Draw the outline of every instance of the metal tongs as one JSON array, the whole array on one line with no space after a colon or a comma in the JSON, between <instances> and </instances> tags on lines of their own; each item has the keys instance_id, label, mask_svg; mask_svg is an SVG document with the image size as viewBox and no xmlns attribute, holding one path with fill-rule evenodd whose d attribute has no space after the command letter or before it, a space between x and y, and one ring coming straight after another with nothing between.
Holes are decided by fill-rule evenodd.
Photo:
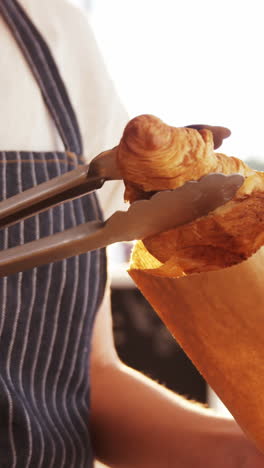
<instances>
[{"instance_id":1,"label":"metal tongs","mask_svg":"<svg viewBox=\"0 0 264 468\"><path fill-rule=\"evenodd\" d=\"M148 200L142 200L132 203L127 211L117 211L107 220L103 222L97 221L88 222L47 237L5 250L0 253L0 277L67 258L110 245L116 242L138 240L186 223L206 214L230 200L245 180L240 174L234 174L227 176L220 174L211 174L203 177L198 181L191 181L174 190L158 192ZM106 181L122 179L121 175L116 163L116 148L99 154L89 165L81 166L61 176L57 177L0 202L0 227L4 228L59 204L84 195L101 188ZM230 135L222 127L196 126L192 125L195 129L208 128L213 129L215 148L222 144L222 139Z\"/></svg>"}]
</instances>

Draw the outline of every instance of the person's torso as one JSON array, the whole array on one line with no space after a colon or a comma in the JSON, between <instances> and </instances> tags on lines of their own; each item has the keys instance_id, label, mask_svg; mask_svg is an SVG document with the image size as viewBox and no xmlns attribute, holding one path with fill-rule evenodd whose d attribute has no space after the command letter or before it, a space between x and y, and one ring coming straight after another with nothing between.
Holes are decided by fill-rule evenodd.
<instances>
[{"instance_id":1,"label":"person's torso","mask_svg":"<svg viewBox=\"0 0 264 468\"><path fill-rule=\"evenodd\" d=\"M106 276L105 251L99 250L0 279L0 468L27 468L91 468L93 461L93 455L89 432L89 353L94 317L102 299ZM38 119L38 112L31 114L31 108L20 108L21 90L15 88L16 81L5 82L6 103L0 111L3 128L17 124L21 129L22 139L14 137L10 141L10 146L5 147L7 140L0 138L0 198L6 198L68 171L83 163L82 152L82 141L77 117L52 56L31 22L14 0L2 0L0 10L12 33L11 38L17 38L13 45L25 57L23 65L27 65L32 73L29 80L35 80L36 93L45 103L38 123L34 126L34 119ZM101 212L95 193L59 206L0 231L0 248L4 249L61 231L84 222L101 218ZM33 142L37 135L46 143L55 145L54 135L63 142L62 149L48 151L45 147L35 150ZM23 147L17 147L24 139L23 128L27 128L27 117L31 122L32 139ZM51 121L53 128L45 130L52 139L43 140L40 129ZM9 97L12 104L13 89L16 99L7 112ZM20 72L18 67L17 72L9 73L18 79ZM20 64L14 55L15 66ZM12 63L13 55L8 60Z\"/></svg>"},{"instance_id":2,"label":"person's torso","mask_svg":"<svg viewBox=\"0 0 264 468\"><path fill-rule=\"evenodd\" d=\"M83 142L83 156L87 162L101 152L118 144L125 126L128 120L128 116L122 104L104 63L87 16L67 0L22 0L22 5L30 16L51 49L56 62L61 72L72 102L76 110L81 130ZM63 146L55 126L45 106L39 89L12 35L0 15L0 42L1 46L0 63L0 100L1 104L0 121L0 148L7 150L24 150L45 151L62 150ZM106 184L98 193L106 216L112 213L116 209L125 209L123 202L123 187L119 181ZM7 86L12 92L6 93Z\"/></svg>"}]
</instances>

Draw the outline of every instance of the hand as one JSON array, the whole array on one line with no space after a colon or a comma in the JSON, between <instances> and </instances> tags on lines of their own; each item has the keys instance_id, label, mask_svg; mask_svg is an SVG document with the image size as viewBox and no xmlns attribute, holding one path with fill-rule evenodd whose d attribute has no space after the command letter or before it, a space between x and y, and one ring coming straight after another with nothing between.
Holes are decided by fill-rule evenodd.
<instances>
[{"instance_id":1,"label":"hand","mask_svg":"<svg viewBox=\"0 0 264 468\"><path fill-rule=\"evenodd\" d=\"M220 147L224 139L230 136L231 135L231 131L227 128L219 126L214 126L199 124L192 124L194 125L189 125L185 127L188 128L192 128L197 130L208 129L213 133L214 145L214 149L216 149Z\"/></svg>"}]
</instances>

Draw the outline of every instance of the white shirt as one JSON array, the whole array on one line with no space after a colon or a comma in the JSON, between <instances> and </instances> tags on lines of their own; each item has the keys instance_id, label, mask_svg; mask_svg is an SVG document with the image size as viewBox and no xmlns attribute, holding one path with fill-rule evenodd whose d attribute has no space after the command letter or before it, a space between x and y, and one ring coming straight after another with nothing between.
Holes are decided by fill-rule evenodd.
<instances>
[{"instance_id":1,"label":"white shirt","mask_svg":"<svg viewBox=\"0 0 264 468\"><path fill-rule=\"evenodd\" d=\"M107 71L86 14L81 10L66 0L19 0L21 4L48 44L64 81L80 124L84 147L84 156L88 162L99 153L116 145L120 140L124 127L128 120L128 116L121 103L117 93ZM45 105L38 85L16 42L0 15L0 42L1 46L0 63L0 150L56 151L63 150L63 146L54 124ZM122 207L123 187L118 183L107 183L98 193L106 216L118 207Z\"/></svg>"}]
</instances>

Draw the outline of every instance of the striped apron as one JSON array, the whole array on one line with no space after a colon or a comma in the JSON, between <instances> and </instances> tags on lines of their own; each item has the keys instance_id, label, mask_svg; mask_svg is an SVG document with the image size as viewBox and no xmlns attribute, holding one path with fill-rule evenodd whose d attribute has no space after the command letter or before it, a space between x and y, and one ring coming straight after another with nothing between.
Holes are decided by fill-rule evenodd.
<instances>
[{"instance_id":1,"label":"striped apron","mask_svg":"<svg viewBox=\"0 0 264 468\"><path fill-rule=\"evenodd\" d=\"M93 456L89 432L89 356L92 325L104 292L106 273L105 250L99 250L0 279L0 468L85 468L93 466ZM76 117L57 67L47 46L41 36L16 0L0 0L0 12L11 30L29 65L40 87L44 99L65 146L65 152L0 151L0 196L4 199L72 169L81 164L82 142ZM56 207L0 232L0 247L4 249L52 234L90 220L102 219L96 195L92 194Z\"/></svg>"}]
</instances>

